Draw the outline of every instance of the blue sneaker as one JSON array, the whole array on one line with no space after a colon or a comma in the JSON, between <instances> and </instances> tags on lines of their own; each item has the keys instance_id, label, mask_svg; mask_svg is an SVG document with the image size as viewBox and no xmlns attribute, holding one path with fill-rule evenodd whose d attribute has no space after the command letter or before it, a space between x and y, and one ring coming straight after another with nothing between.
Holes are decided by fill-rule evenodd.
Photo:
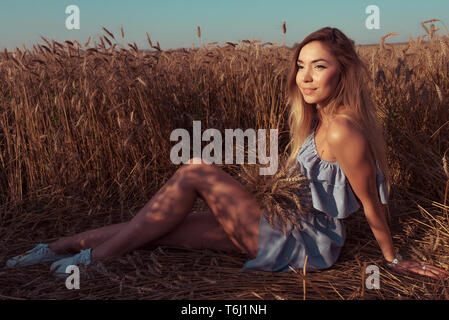
<instances>
[{"instance_id":1,"label":"blue sneaker","mask_svg":"<svg viewBox=\"0 0 449 320\"><path fill-rule=\"evenodd\" d=\"M56 261L71 256L70 254L58 254L52 251L47 244L40 243L34 248L20 255L14 257L10 259L6 262L6 266L11 268L14 267L30 266L32 265L50 262Z\"/></svg>"},{"instance_id":2,"label":"blue sneaker","mask_svg":"<svg viewBox=\"0 0 449 320\"><path fill-rule=\"evenodd\" d=\"M88 266L91 262L91 248L83 250L81 250L81 252L77 254L70 257L59 260L55 262L51 265L50 270L52 272L54 272L57 277L63 277L67 276L66 269L68 266L73 265L78 265L82 264Z\"/></svg>"}]
</instances>

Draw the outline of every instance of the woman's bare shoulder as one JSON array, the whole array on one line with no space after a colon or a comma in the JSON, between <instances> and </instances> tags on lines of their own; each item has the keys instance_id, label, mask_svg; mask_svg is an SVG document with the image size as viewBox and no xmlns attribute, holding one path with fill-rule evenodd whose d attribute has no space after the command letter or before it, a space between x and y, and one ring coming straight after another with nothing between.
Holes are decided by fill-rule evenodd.
<instances>
[{"instance_id":1,"label":"woman's bare shoulder","mask_svg":"<svg viewBox=\"0 0 449 320\"><path fill-rule=\"evenodd\" d=\"M344 111L345 112L340 112L330 121L328 129L328 142L332 144L332 141L338 141L354 139L364 139L364 135L360 129L355 123L356 119L351 116L353 112L349 111L348 112Z\"/></svg>"}]
</instances>

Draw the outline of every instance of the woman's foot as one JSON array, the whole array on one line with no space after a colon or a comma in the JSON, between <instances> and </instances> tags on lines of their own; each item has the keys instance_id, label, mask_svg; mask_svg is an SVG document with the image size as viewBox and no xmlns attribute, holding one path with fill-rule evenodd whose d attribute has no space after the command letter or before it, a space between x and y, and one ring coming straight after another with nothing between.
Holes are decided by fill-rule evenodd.
<instances>
[{"instance_id":1,"label":"woman's foot","mask_svg":"<svg viewBox=\"0 0 449 320\"><path fill-rule=\"evenodd\" d=\"M82 250L81 251L81 252L75 255L59 260L55 262L51 265L50 270L52 272L54 272L57 277L63 277L67 276L66 270L68 266L73 265L78 265L82 264L88 266L91 262L91 248L88 249Z\"/></svg>"},{"instance_id":2,"label":"woman's foot","mask_svg":"<svg viewBox=\"0 0 449 320\"><path fill-rule=\"evenodd\" d=\"M11 268L14 267L30 266L32 265L50 262L52 262L72 256L69 254L58 254L51 250L48 246L48 244L41 243L32 249L20 255L14 257L10 259L6 262L6 266Z\"/></svg>"}]
</instances>

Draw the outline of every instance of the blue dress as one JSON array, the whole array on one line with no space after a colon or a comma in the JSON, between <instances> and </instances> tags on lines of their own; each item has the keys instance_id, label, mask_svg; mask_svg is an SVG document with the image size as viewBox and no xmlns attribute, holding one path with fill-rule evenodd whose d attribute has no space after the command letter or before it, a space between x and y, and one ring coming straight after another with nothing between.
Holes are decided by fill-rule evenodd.
<instances>
[{"instance_id":1,"label":"blue dress","mask_svg":"<svg viewBox=\"0 0 449 320\"><path fill-rule=\"evenodd\" d=\"M313 270L327 269L336 262L346 238L346 228L342 220L359 209L360 205L345 175L338 162L329 162L320 158L316 149L314 136L318 122L316 118L312 132L305 140L297 156L300 172L308 179L311 193L313 208L306 214L299 218L300 228L293 228L291 223L287 223L287 233L273 229L263 214L260 221L258 241L258 253L256 258L247 261L242 268L255 270L277 272L286 272L291 271L287 257L296 268L303 269L306 255L308 256L306 270ZM388 200L387 191L384 177L376 165L376 176L380 202L386 204Z\"/></svg>"}]
</instances>

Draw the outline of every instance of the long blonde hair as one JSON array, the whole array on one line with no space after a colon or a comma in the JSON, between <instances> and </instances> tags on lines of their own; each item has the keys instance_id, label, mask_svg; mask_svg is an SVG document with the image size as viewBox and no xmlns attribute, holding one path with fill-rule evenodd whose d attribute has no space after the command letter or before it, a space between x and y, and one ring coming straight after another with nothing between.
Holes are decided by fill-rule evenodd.
<instances>
[{"instance_id":1,"label":"long blonde hair","mask_svg":"<svg viewBox=\"0 0 449 320\"><path fill-rule=\"evenodd\" d=\"M337 28L325 27L310 34L303 41L297 45L292 58L290 72L287 85L287 101L290 106L289 120L290 132L290 141L288 145L290 152L286 164L287 168L296 164L297 155L304 141L311 132L316 108L316 104L308 104L303 97L296 82L296 77L298 70L297 60L301 50L308 42L319 41L326 45L339 64L340 78L335 91L328 99L329 103L325 108L326 115L331 119L336 115L338 107L342 105L350 112L341 115L347 118L363 132L375 161L384 176L388 195L390 194L390 176L386 151L386 144L376 107L365 84L367 80L368 71L364 63L360 58L355 50L354 41L349 39Z\"/></svg>"}]
</instances>

